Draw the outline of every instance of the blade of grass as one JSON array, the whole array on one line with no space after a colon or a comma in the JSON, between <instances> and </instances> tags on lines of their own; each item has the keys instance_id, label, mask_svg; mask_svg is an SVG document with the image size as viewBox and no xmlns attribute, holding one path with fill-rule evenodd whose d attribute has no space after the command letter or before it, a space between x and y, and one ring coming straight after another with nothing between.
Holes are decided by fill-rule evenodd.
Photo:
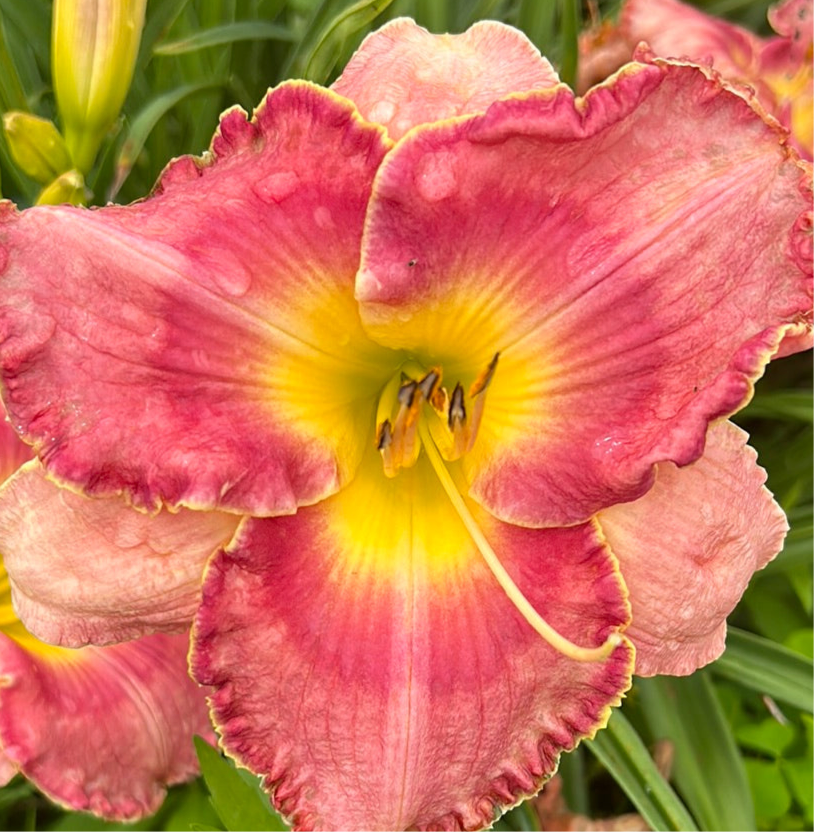
<instances>
[{"instance_id":1,"label":"blade of grass","mask_svg":"<svg viewBox=\"0 0 814 832\"><path fill-rule=\"evenodd\" d=\"M318 83L324 83L332 70L338 57L338 44L367 26L389 6L393 0L359 0L334 17L321 33L317 42L308 59L303 77Z\"/></svg>"},{"instance_id":2,"label":"blade of grass","mask_svg":"<svg viewBox=\"0 0 814 832\"><path fill-rule=\"evenodd\" d=\"M154 55L176 55L225 44L240 41L263 40L296 41L297 37L291 30L281 25L259 20L257 21L239 21L198 32L182 39L161 43L154 47Z\"/></svg>"},{"instance_id":3,"label":"blade of grass","mask_svg":"<svg viewBox=\"0 0 814 832\"><path fill-rule=\"evenodd\" d=\"M112 201L129 175L131 170L149 135L161 117L181 101L197 93L222 86L225 82L221 79L212 81L190 84L163 93L144 107L134 118L119 152L115 166L115 175L107 196L108 201Z\"/></svg>"},{"instance_id":4,"label":"blade of grass","mask_svg":"<svg viewBox=\"0 0 814 832\"><path fill-rule=\"evenodd\" d=\"M814 685L812 681L814 666L811 660L770 640L745 631L730 627L728 631L726 652L710 667L713 672L761 694L765 694L809 713L814 712Z\"/></svg>"},{"instance_id":5,"label":"blade of grass","mask_svg":"<svg viewBox=\"0 0 814 832\"><path fill-rule=\"evenodd\" d=\"M557 29L556 25L557 13L557 4L551 0L521 0L518 9L516 21L517 25L532 41L544 55L550 56L554 53L557 40Z\"/></svg>"},{"instance_id":6,"label":"blade of grass","mask_svg":"<svg viewBox=\"0 0 814 832\"><path fill-rule=\"evenodd\" d=\"M622 711L616 709L605 730L599 732L594 739L584 744L599 760L624 791L653 830L698 830L697 826L690 813L658 770L645 745Z\"/></svg>"},{"instance_id":7,"label":"blade of grass","mask_svg":"<svg viewBox=\"0 0 814 832\"><path fill-rule=\"evenodd\" d=\"M561 0L561 40L560 63L560 76L563 82L574 88L576 84L578 65L578 39L581 22L581 16L579 0Z\"/></svg>"},{"instance_id":8,"label":"blade of grass","mask_svg":"<svg viewBox=\"0 0 814 832\"><path fill-rule=\"evenodd\" d=\"M743 760L717 698L708 674L702 670L690 676L681 678L660 677L636 680L643 711L654 738L671 740L675 750L673 781L688 807L704 830L740 830L757 828L753 803Z\"/></svg>"},{"instance_id":9,"label":"blade of grass","mask_svg":"<svg viewBox=\"0 0 814 832\"><path fill-rule=\"evenodd\" d=\"M0 107L3 111L12 110L28 111L29 109L26 95L21 80L11 53L9 50L4 17L0 10Z\"/></svg>"}]
</instances>

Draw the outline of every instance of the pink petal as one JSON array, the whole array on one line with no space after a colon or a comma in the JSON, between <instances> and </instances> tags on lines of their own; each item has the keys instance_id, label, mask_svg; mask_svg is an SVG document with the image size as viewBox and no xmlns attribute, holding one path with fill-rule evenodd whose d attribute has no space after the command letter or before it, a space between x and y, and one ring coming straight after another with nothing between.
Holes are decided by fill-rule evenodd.
<instances>
[{"instance_id":1,"label":"pink petal","mask_svg":"<svg viewBox=\"0 0 814 832\"><path fill-rule=\"evenodd\" d=\"M49 482L37 461L24 465L0 490L0 526L4 563L10 578L15 609L30 631L45 641L70 647L124 641L157 631L180 632L188 629L200 600L200 585L206 559L220 546L229 542L240 518L220 512L163 511L154 517L135 511L118 498L87 498Z\"/></svg>"},{"instance_id":2,"label":"pink petal","mask_svg":"<svg viewBox=\"0 0 814 832\"><path fill-rule=\"evenodd\" d=\"M8 421L2 418L3 410L0 405L0 483L16 471L23 463L32 458L33 453L30 447L22 442Z\"/></svg>"},{"instance_id":3,"label":"pink petal","mask_svg":"<svg viewBox=\"0 0 814 832\"><path fill-rule=\"evenodd\" d=\"M668 462L658 466L656 485L637 502L611 507L599 513L600 525L620 563L629 594L634 618L628 634L636 645L636 671L637 675L688 674L718 657L725 647L726 618L735 607L754 572L764 567L780 550L788 527L783 513L764 485L766 473L755 464L756 453L745 444L749 435L727 421L711 427L704 455L694 464L680 470Z\"/></svg>"},{"instance_id":4,"label":"pink petal","mask_svg":"<svg viewBox=\"0 0 814 832\"><path fill-rule=\"evenodd\" d=\"M415 125L486 110L490 104L515 92L551 87L559 82L556 72L521 31L494 21L480 21L460 35L434 35L405 17L392 21L368 36L333 86L335 91L352 100L366 119L384 125L392 139L397 140Z\"/></svg>"},{"instance_id":5,"label":"pink petal","mask_svg":"<svg viewBox=\"0 0 814 832\"><path fill-rule=\"evenodd\" d=\"M768 19L773 29L781 36L792 43L799 59L811 61L811 49L814 38L812 31L812 19L814 15L814 3L810 0L784 0L770 7L768 11Z\"/></svg>"},{"instance_id":6,"label":"pink petal","mask_svg":"<svg viewBox=\"0 0 814 832\"><path fill-rule=\"evenodd\" d=\"M164 798L166 787L196 775L197 765L192 738L194 734L211 735L204 694L186 674L187 636L157 635L113 647L69 651L42 645L30 651L0 632L0 743L6 758L50 798L69 809L89 811L113 820L133 820L156 811Z\"/></svg>"},{"instance_id":7,"label":"pink petal","mask_svg":"<svg viewBox=\"0 0 814 832\"><path fill-rule=\"evenodd\" d=\"M555 652L522 619L487 569L423 455L416 466L388 481L377 458L370 460L350 486L331 499L289 517L246 521L233 545L210 563L193 641L192 668L197 680L214 686L213 711L226 751L265 779L276 806L299 828L380 829L476 829L492 823L500 810L537 791L555 768L557 755L603 725L627 684L628 649L620 646L604 663L578 663ZM482 529L530 601L565 635L583 646L601 645L611 628L624 624L626 609L614 566L591 525L564 530L529 530L503 524L470 503Z\"/></svg>"},{"instance_id":8,"label":"pink petal","mask_svg":"<svg viewBox=\"0 0 814 832\"><path fill-rule=\"evenodd\" d=\"M641 41L645 41L661 57L684 58L713 65L725 77L732 80L744 79L752 75L755 61L765 42L749 31L717 17L706 14L690 5L674 0L626 0L619 24L632 48Z\"/></svg>"},{"instance_id":9,"label":"pink petal","mask_svg":"<svg viewBox=\"0 0 814 832\"><path fill-rule=\"evenodd\" d=\"M499 352L477 443L464 460L475 498L504 520L533 526L581 522L604 506L640 497L652 484L654 464L668 459L684 466L700 456L708 422L743 407L764 365L774 354L811 345L811 212L807 172L778 145L778 130L764 122L745 101L703 70L661 62L633 66L577 103L565 87L495 104L485 116L416 130L389 154L377 178L357 285L363 320L372 337L388 347L405 349L468 385Z\"/></svg>"},{"instance_id":10,"label":"pink petal","mask_svg":"<svg viewBox=\"0 0 814 832\"><path fill-rule=\"evenodd\" d=\"M0 213L0 329L9 413L32 441L52 475L99 495L126 493L137 506L181 505L262 514L285 512L333 492L354 473L369 433L359 411L375 408L381 352L363 334L351 292L372 176L387 146L380 129L362 122L349 103L330 92L302 82L290 82L271 92L250 123L238 109L225 113L208 157L176 160L165 173L154 197L129 206L98 209L34 208L17 215L8 204Z\"/></svg>"}]
</instances>

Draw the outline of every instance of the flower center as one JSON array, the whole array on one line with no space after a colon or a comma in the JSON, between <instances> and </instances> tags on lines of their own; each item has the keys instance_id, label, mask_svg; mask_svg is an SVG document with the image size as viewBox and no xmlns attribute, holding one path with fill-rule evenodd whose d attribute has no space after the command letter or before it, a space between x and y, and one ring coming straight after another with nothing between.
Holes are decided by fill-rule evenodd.
<instances>
[{"instance_id":1,"label":"flower center","mask_svg":"<svg viewBox=\"0 0 814 832\"><path fill-rule=\"evenodd\" d=\"M563 655L579 661L603 661L624 641L619 632L612 632L601 646L588 648L574 644L554 629L534 608L515 583L501 562L469 508L446 463L458 459L473 447L483 413L486 390L496 370L499 357L498 353L471 386L467 398L459 382L451 394L441 385L442 371L438 366L426 370L415 362L406 362L385 388L378 406L376 442L386 475L392 478L401 469L415 465L423 446L431 465L452 505L491 572L508 597L527 622L546 642ZM424 419L424 404L428 407Z\"/></svg>"},{"instance_id":2,"label":"flower center","mask_svg":"<svg viewBox=\"0 0 814 832\"><path fill-rule=\"evenodd\" d=\"M385 475L392 477L401 469L413 466L419 455L423 438L419 429L424 404L429 405L429 434L442 457L448 461L455 461L473 448L482 417L487 389L496 369L499 357L497 353L471 386L467 397L460 381L456 384L451 394L442 384L442 371L440 367L433 367L427 370L414 361L406 362L385 388L379 402L377 417L376 443L382 458Z\"/></svg>"}]
</instances>

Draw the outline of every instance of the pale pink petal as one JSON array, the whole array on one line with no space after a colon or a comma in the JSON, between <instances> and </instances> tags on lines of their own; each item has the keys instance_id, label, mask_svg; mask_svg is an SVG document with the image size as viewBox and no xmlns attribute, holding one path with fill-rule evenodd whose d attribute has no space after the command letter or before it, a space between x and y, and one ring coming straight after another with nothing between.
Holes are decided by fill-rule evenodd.
<instances>
[{"instance_id":1,"label":"pale pink petal","mask_svg":"<svg viewBox=\"0 0 814 832\"><path fill-rule=\"evenodd\" d=\"M16 766L6 757L1 748L0 749L0 787L5 786L18 772Z\"/></svg>"},{"instance_id":2,"label":"pale pink petal","mask_svg":"<svg viewBox=\"0 0 814 832\"><path fill-rule=\"evenodd\" d=\"M745 444L749 435L727 421L710 428L704 455L692 465L680 470L668 462L658 466L655 487L636 502L614 506L599 513L600 524L619 562L631 599L633 622L628 632L636 647L636 671L637 675L688 674L718 657L725 647L726 619L736 605L755 571L762 568L780 551L788 527L783 513L764 485L766 473L755 464L756 453Z\"/></svg>"},{"instance_id":3,"label":"pale pink petal","mask_svg":"<svg viewBox=\"0 0 814 832\"><path fill-rule=\"evenodd\" d=\"M626 0L620 18L620 26L629 44L634 47L643 40L661 57L688 58L693 61L711 64L729 80L740 80L753 76L756 59L765 42L754 34L721 18L709 15L690 5L676 0Z\"/></svg>"},{"instance_id":4,"label":"pale pink petal","mask_svg":"<svg viewBox=\"0 0 814 832\"><path fill-rule=\"evenodd\" d=\"M25 465L0 488L0 536L4 563L11 583L14 607L29 631L48 643L70 646L125 641L154 631L177 632L187 630L200 600L200 587L204 566L213 551L230 540L240 518L221 512L163 511L154 517L134 510L118 498L87 498L49 482L37 461Z\"/></svg>"},{"instance_id":5,"label":"pale pink petal","mask_svg":"<svg viewBox=\"0 0 814 832\"><path fill-rule=\"evenodd\" d=\"M211 736L204 694L186 673L187 635L157 635L120 645L71 651L41 645L31 650L0 632L0 741L5 757L51 799L70 809L88 811L114 820L134 820L158 810L168 785L189 779L198 772L192 737L196 734Z\"/></svg>"},{"instance_id":6,"label":"pale pink petal","mask_svg":"<svg viewBox=\"0 0 814 832\"><path fill-rule=\"evenodd\" d=\"M709 71L658 60L654 65L634 64L581 100L562 87L494 104L485 116L417 129L395 146L380 169L368 218L356 291L367 331L381 344L416 355L426 366L440 366L450 384L471 385L496 354L500 357L488 391L477 441L463 460L476 499L506 521L532 525L558 525L583 521L600 508L639 497L651 487L654 464L668 459L684 466L700 456L709 422L739 409L750 399L753 383L773 354L811 345L811 172L778 143L781 133Z\"/></svg>"},{"instance_id":7,"label":"pale pink petal","mask_svg":"<svg viewBox=\"0 0 814 832\"><path fill-rule=\"evenodd\" d=\"M560 751L593 734L625 688L629 650L619 646L605 662L581 663L558 654L522 618L488 570L423 455L415 467L385 479L378 457L364 464L358 477L338 495L289 517L246 521L230 548L213 559L207 573L202 609L196 621L191 666L198 680L214 686L213 714L227 752L265 778L275 804L300 829L475 829L491 824L502 809L537 791L553 770ZM563 634L580 645L595 646L626 621L626 607L615 567L592 525L562 530L530 530L504 524L470 502L479 525L531 603Z\"/></svg>"},{"instance_id":8,"label":"pale pink petal","mask_svg":"<svg viewBox=\"0 0 814 832\"><path fill-rule=\"evenodd\" d=\"M288 512L333 492L352 476L369 436L362 414L375 408L382 352L363 335L352 292L372 176L388 146L379 128L364 122L344 98L305 82L287 82L269 93L251 121L235 108L224 115L209 154L199 161L186 156L170 165L153 197L131 205L88 210L65 207L37 207L17 214L9 204L0 207L0 353L5 374L6 404L14 424L34 445L52 476L100 495L127 493L134 504L153 509L165 504L257 514Z\"/></svg>"},{"instance_id":9,"label":"pale pink petal","mask_svg":"<svg viewBox=\"0 0 814 832\"><path fill-rule=\"evenodd\" d=\"M494 21L480 21L460 35L434 35L405 17L390 22L368 36L333 86L335 91L352 100L366 119L384 125L392 139L397 140L415 125L486 110L490 104L513 93L554 86L560 81L550 64L522 32Z\"/></svg>"}]
</instances>

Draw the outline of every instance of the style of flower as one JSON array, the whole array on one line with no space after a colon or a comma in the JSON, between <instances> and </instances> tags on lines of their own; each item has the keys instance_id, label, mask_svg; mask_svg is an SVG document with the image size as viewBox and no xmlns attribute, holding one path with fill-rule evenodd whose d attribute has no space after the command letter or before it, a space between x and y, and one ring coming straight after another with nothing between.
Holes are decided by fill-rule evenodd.
<instances>
[{"instance_id":1,"label":"style of flower","mask_svg":"<svg viewBox=\"0 0 814 832\"><path fill-rule=\"evenodd\" d=\"M752 574L779 550L786 527L741 432L723 419L744 405L768 360L812 345L810 171L780 142L781 131L710 71L661 59L634 64L578 100L517 31L484 23L462 36L434 37L403 20L370 35L331 92L304 82L286 82L270 92L250 121L239 109L224 114L208 155L172 161L150 198L126 207L5 209L0 220L0 357L11 418L56 481L90 495L86 508L120 493L148 512L164 506L244 515L231 542L207 563L193 634L192 673L213 690L210 705L226 751L264 778L276 806L299 828L479 828L542 785L564 751L602 727L636 672L687 673L721 653L725 619ZM66 553L32 538L14 548L12 581L25 569L26 623L68 642L89 637L51 581ZM133 637L118 613L98 611L95 639ZM120 588L120 606L143 596L136 580ZM164 602L147 591L158 613L145 626L161 630ZM181 571L189 558L180 544L172 560ZM149 581L150 564L131 559Z\"/></svg>"},{"instance_id":2,"label":"style of flower","mask_svg":"<svg viewBox=\"0 0 814 832\"><path fill-rule=\"evenodd\" d=\"M762 106L790 130L790 142L804 158L811 160L814 149L814 72L812 68L812 22L814 18L813 0L785 0L769 10L769 21L778 36L765 39L729 22L712 16L677 0L624 0L618 26L606 24L584 34L580 44L580 89L585 90L604 79L630 59L638 44L643 41L659 55L709 63L728 80L751 87Z\"/></svg>"},{"instance_id":3,"label":"style of flower","mask_svg":"<svg viewBox=\"0 0 814 832\"><path fill-rule=\"evenodd\" d=\"M187 675L188 635L154 634L116 646L69 649L44 644L27 630L13 609L8 578L0 557L0 784L20 772L53 800L70 809L87 811L110 819L133 820L156 811L163 800L167 786L194 777L198 769L192 742L192 735L212 736L204 694ZM0 475L4 478L19 468L19 476L33 476L56 493L60 490L44 481L36 461L28 461L30 452L6 423L0 423ZM59 522L87 499L62 490L55 503L57 514L40 515L31 504L18 507L20 527L12 533L24 537L26 524L47 527L55 545L59 546ZM71 575L60 575L56 580L64 591L71 592ZM6 484L14 499L16 476ZM143 554L137 547L132 554Z\"/></svg>"}]
</instances>

